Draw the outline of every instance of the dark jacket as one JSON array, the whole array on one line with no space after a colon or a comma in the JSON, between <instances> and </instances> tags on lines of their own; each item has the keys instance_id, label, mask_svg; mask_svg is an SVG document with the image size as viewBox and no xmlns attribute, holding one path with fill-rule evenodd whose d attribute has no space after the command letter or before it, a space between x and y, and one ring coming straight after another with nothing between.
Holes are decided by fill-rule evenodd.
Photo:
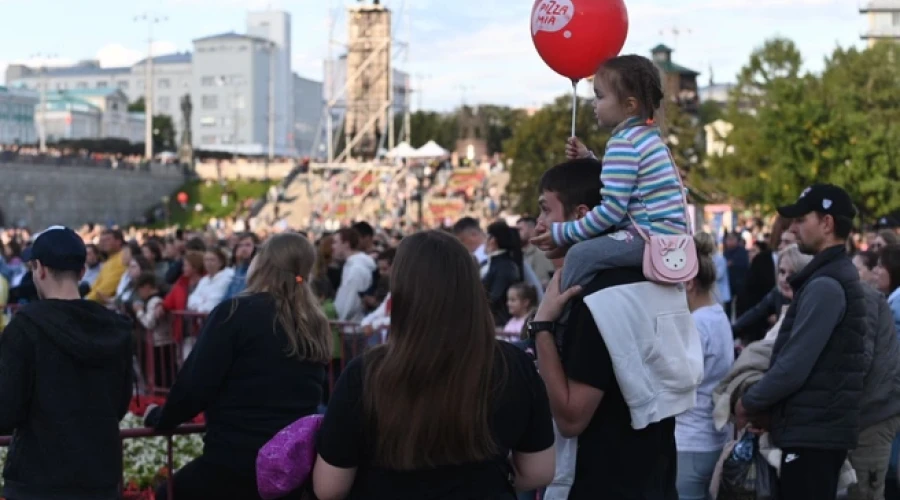
<instances>
[{"instance_id":1,"label":"dark jacket","mask_svg":"<svg viewBox=\"0 0 900 500\"><path fill-rule=\"evenodd\" d=\"M163 407L150 411L145 420L147 425L163 430L172 429L204 412L207 426L203 455L206 460L226 467L243 477L255 475L255 462L259 449L279 431L300 418L315 413L321 401L326 372L324 363L317 363L288 355L289 340L281 324L274 320L277 314L275 301L270 294L259 293L223 302L210 313L196 344L182 367Z\"/></svg>"},{"instance_id":2,"label":"dark jacket","mask_svg":"<svg viewBox=\"0 0 900 500\"><path fill-rule=\"evenodd\" d=\"M767 319L772 315L780 316L783 305L790 303L779 290L776 286L770 290L768 294L759 302L754 306L739 316L733 327L733 333L735 338L739 338L743 340L745 345L762 339L771 327ZM766 329L759 333L762 324Z\"/></svg>"},{"instance_id":3,"label":"dark jacket","mask_svg":"<svg viewBox=\"0 0 900 500\"><path fill-rule=\"evenodd\" d=\"M770 433L774 444L781 448L790 447L841 450L856 448L860 426L860 410L865 376L869 368L865 353L865 338L868 330L866 294L856 269L851 262L842 244L821 251L806 267L790 280L795 297L786 314L773 349L771 365L763 378L747 390L742 399L744 407L751 415L769 412L771 417Z\"/></svg>"},{"instance_id":4,"label":"dark jacket","mask_svg":"<svg viewBox=\"0 0 900 500\"><path fill-rule=\"evenodd\" d=\"M861 406L860 428L864 429L900 414L900 344L894 324L893 315L883 295L869 285L864 285L867 301L869 329L865 341L866 354L867 360L871 360L864 382L863 396Z\"/></svg>"},{"instance_id":5,"label":"dark jacket","mask_svg":"<svg viewBox=\"0 0 900 500\"><path fill-rule=\"evenodd\" d=\"M761 302L777 284L775 263L771 249L760 252L750 263L744 286L737 299L736 311L739 316ZM766 321L761 321L752 326L753 331L751 335L754 341L764 337L770 326Z\"/></svg>"},{"instance_id":6,"label":"dark jacket","mask_svg":"<svg viewBox=\"0 0 900 500\"><path fill-rule=\"evenodd\" d=\"M492 312L497 326L503 326L509 321L510 317L507 306L507 290L514 284L522 281L522 273L518 266L507 253L491 256L488 270L482 280L490 302Z\"/></svg>"},{"instance_id":7,"label":"dark jacket","mask_svg":"<svg viewBox=\"0 0 900 500\"><path fill-rule=\"evenodd\" d=\"M0 337L0 434L14 433L3 475L5 480L4 497L18 500L39 499L116 499L122 472L119 423L127 411L132 393L132 360L131 325L128 320L91 301L77 300L41 300L27 305L19 311Z\"/></svg>"}]
</instances>

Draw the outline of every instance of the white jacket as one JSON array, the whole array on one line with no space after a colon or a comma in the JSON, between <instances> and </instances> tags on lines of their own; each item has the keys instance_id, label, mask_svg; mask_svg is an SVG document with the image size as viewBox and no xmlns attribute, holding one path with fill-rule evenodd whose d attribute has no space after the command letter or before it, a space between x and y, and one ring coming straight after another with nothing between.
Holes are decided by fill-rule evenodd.
<instances>
[{"instance_id":1,"label":"white jacket","mask_svg":"<svg viewBox=\"0 0 900 500\"><path fill-rule=\"evenodd\" d=\"M376 265L374 259L365 253L358 253L349 257L345 263L342 271L341 282L335 297L335 306L340 321L358 322L364 318L363 302L359 294L369 289L372 283L373 275Z\"/></svg>"},{"instance_id":2,"label":"white jacket","mask_svg":"<svg viewBox=\"0 0 900 500\"><path fill-rule=\"evenodd\" d=\"M609 351L618 383L630 411L633 429L643 429L648 425L679 414L693 407L696 401L696 391L703 378L703 355L701 342L682 287L643 282L601 289L583 299L588 307Z\"/></svg>"},{"instance_id":3,"label":"white jacket","mask_svg":"<svg viewBox=\"0 0 900 500\"><path fill-rule=\"evenodd\" d=\"M364 317L360 324L361 327L370 326L379 333L383 342L385 341L390 324L390 315L387 309L387 305L390 298L390 294L389 292L380 305L373 311Z\"/></svg>"},{"instance_id":4,"label":"white jacket","mask_svg":"<svg viewBox=\"0 0 900 500\"><path fill-rule=\"evenodd\" d=\"M189 296L187 304L187 309L191 311L206 313L210 312L221 303L233 278L234 272L232 268L224 268L215 275L211 277L207 275L201 278L194 290Z\"/></svg>"}]
</instances>

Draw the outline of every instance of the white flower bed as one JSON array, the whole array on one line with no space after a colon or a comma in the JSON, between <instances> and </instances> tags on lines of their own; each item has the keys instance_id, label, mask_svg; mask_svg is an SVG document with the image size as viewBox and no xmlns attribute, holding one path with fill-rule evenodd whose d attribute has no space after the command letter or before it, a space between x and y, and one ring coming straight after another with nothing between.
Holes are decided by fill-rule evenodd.
<instances>
[{"instance_id":1,"label":"white flower bed","mask_svg":"<svg viewBox=\"0 0 900 500\"><path fill-rule=\"evenodd\" d=\"M123 459L124 475L126 487L131 484L142 490L154 486L165 474L167 454L165 437L127 439L123 441ZM173 436L173 457L176 470L182 467L202 453L203 443L201 434ZM120 424L122 429L143 428L143 419L129 412ZM0 463L6 463L7 448L3 446L0 450Z\"/></svg>"}]
</instances>

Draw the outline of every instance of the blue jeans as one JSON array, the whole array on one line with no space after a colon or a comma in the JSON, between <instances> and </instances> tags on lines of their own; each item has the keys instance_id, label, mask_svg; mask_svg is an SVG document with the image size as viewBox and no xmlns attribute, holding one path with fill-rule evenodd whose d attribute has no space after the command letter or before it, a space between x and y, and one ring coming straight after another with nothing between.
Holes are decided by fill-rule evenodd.
<instances>
[{"instance_id":1,"label":"blue jeans","mask_svg":"<svg viewBox=\"0 0 900 500\"><path fill-rule=\"evenodd\" d=\"M709 492L711 479L722 450L708 452L677 452L677 474L676 485L680 500L710 500Z\"/></svg>"}]
</instances>

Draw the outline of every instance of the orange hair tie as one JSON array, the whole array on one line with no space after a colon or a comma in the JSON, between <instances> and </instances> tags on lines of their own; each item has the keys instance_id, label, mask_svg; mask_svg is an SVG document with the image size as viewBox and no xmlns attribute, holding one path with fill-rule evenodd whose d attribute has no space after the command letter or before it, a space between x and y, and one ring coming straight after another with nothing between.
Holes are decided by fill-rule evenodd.
<instances>
[{"instance_id":1,"label":"orange hair tie","mask_svg":"<svg viewBox=\"0 0 900 500\"><path fill-rule=\"evenodd\" d=\"M653 125L655 123L654 119L650 118L651 119L647 119L646 122L647 125Z\"/></svg>"},{"instance_id":2,"label":"orange hair tie","mask_svg":"<svg viewBox=\"0 0 900 500\"><path fill-rule=\"evenodd\" d=\"M297 284L302 284L303 282L304 281L302 276L297 275L295 279Z\"/></svg>"}]
</instances>

